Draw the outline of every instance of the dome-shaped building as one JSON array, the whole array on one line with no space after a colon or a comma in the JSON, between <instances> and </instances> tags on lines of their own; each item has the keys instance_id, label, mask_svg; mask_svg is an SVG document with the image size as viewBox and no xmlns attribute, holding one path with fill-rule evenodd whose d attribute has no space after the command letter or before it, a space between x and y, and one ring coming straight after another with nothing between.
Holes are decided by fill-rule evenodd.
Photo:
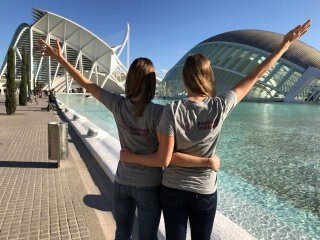
<instances>
[{"instance_id":1,"label":"dome-shaped building","mask_svg":"<svg viewBox=\"0 0 320 240\"><path fill-rule=\"evenodd\" d=\"M158 93L160 97L178 97L185 96L182 77L182 70L186 57L191 54L200 53L209 58L213 67L216 81L216 86L218 94L232 89L236 84L240 80L247 75L279 46L283 38L282 34L258 30L238 30L220 34L210 38L198 44L185 54L166 75L158 89ZM266 73L255 85L245 99L251 101L275 101L296 102L294 101L320 103L320 52L314 48L300 41L296 41L271 70Z\"/></svg>"}]
</instances>

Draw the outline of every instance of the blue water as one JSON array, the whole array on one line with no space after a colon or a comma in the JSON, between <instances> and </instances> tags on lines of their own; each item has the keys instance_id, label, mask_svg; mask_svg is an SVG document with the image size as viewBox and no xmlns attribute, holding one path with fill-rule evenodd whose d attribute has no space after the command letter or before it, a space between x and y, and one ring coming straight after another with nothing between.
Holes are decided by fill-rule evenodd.
<instances>
[{"instance_id":1,"label":"blue water","mask_svg":"<svg viewBox=\"0 0 320 240\"><path fill-rule=\"evenodd\" d=\"M320 239L320 138L320 106L272 103L240 103L225 122L218 145L217 152L222 161L222 168L218 175L219 193L219 202L218 209L225 215L259 239ZM85 116L118 139L117 129L112 114L94 98L88 99L81 95L72 95L60 94L57 98L81 114ZM162 105L168 101L158 100Z\"/></svg>"}]
</instances>

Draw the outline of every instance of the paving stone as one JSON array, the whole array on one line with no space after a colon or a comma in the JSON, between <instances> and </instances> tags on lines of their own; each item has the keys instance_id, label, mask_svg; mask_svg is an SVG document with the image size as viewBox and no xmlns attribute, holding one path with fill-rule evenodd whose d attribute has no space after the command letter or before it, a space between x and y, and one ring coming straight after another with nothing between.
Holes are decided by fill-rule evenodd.
<instances>
[{"instance_id":1,"label":"paving stone","mask_svg":"<svg viewBox=\"0 0 320 240\"><path fill-rule=\"evenodd\" d=\"M49 234L41 234L39 238L42 240L47 239L49 239Z\"/></svg>"}]
</instances>

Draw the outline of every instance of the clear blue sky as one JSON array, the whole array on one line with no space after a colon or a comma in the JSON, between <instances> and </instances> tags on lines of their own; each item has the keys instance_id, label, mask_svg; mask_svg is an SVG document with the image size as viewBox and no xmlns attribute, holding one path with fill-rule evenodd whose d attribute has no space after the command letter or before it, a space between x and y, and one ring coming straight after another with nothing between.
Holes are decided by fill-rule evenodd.
<instances>
[{"instance_id":1,"label":"clear blue sky","mask_svg":"<svg viewBox=\"0 0 320 240\"><path fill-rule=\"evenodd\" d=\"M309 32L301 40L318 49L320 48L320 0L206 0L202 1L180 0L107 0L65 0L0 0L1 13L0 18L1 25L0 32L0 66L16 28L21 22L32 23L31 7L43 9L61 15L82 25L112 45L121 41L124 35L127 21L131 26L131 61L135 58L141 56L150 58L161 73L169 69L192 47L205 39L223 32L240 29L256 29L267 30L281 33L285 33L293 27L309 18L313 19L313 25Z\"/></svg>"}]
</instances>

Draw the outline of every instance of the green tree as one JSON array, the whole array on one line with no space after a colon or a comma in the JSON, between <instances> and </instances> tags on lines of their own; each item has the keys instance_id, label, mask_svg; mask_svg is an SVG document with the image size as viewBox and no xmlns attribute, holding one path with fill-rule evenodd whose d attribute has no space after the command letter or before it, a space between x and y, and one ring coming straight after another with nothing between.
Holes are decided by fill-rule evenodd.
<instances>
[{"instance_id":1,"label":"green tree","mask_svg":"<svg viewBox=\"0 0 320 240\"><path fill-rule=\"evenodd\" d=\"M20 91L19 92L19 103L22 107L23 106L27 105L27 80L28 76L27 71L27 61L25 49L23 46L22 53L22 72L21 79L19 87Z\"/></svg>"},{"instance_id":2,"label":"green tree","mask_svg":"<svg viewBox=\"0 0 320 240\"><path fill-rule=\"evenodd\" d=\"M8 51L7 58L7 74L6 79L7 77L6 88L6 98L5 102L6 110L7 114L11 114L15 113L16 109L16 96L15 91L16 93L15 73L15 62L14 51L12 47L10 47Z\"/></svg>"},{"instance_id":3,"label":"green tree","mask_svg":"<svg viewBox=\"0 0 320 240\"><path fill-rule=\"evenodd\" d=\"M28 92L32 91L31 90L31 86L30 75L30 55L28 54L26 54L26 66L27 76L27 80Z\"/></svg>"}]
</instances>

